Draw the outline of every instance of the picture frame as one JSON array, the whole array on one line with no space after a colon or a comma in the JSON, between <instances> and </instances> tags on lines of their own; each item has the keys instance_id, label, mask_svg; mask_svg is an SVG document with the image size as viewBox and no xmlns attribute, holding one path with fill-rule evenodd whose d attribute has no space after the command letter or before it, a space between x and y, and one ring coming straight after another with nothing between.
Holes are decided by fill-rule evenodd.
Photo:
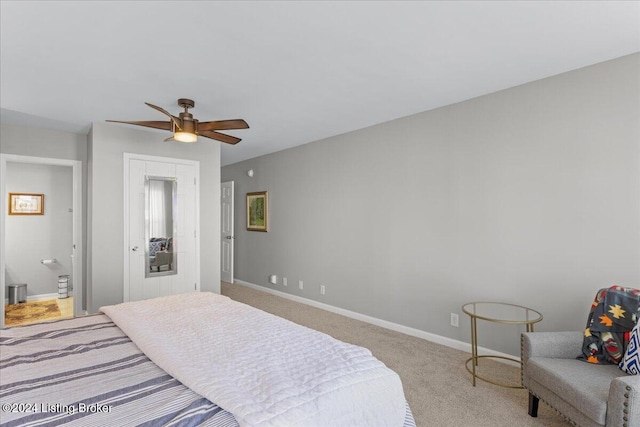
<instances>
[{"instance_id":1,"label":"picture frame","mask_svg":"<svg viewBox=\"0 0 640 427\"><path fill-rule=\"evenodd\" d=\"M246 194L246 208L247 230L252 231L268 232L268 191L262 191L260 192L252 192Z\"/></svg>"},{"instance_id":2,"label":"picture frame","mask_svg":"<svg viewBox=\"0 0 640 427\"><path fill-rule=\"evenodd\" d=\"M44 215L44 194L24 193L9 193L9 215Z\"/></svg>"}]
</instances>

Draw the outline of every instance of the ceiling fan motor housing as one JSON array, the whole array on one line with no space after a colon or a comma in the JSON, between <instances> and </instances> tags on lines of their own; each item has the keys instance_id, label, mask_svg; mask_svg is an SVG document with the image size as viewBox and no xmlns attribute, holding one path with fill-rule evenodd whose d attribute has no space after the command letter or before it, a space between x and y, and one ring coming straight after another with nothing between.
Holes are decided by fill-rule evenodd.
<instances>
[{"instance_id":1,"label":"ceiling fan motor housing","mask_svg":"<svg viewBox=\"0 0 640 427\"><path fill-rule=\"evenodd\" d=\"M197 128L198 120L191 117L187 117L182 115L185 113L180 113L180 119L182 127L182 131L192 133L196 133L197 135ZM191 114L188 115L191 116Z\"/></svg>"},{"instance_id":2,"label":"ceiling fan motor housing","mask_svg":"<svg viewBox=\"0 0 640 427\"><path fill-rule=\"evenodd\" d=\"M188 112L188 108L192 108L195 106L195 102L193 100L184 98L180 98L178 101L178 105L184 108L186 111L179 113L180 122L181 126L181 131L189 133L197 134L197 128L198 120L193 118L192 114Z\"/></svg>"}]
</instances>

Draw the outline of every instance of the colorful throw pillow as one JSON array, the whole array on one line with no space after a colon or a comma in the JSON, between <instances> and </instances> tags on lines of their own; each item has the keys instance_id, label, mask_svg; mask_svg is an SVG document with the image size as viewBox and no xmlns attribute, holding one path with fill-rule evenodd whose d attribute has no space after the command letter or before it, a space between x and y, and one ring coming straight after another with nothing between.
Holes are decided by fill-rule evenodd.
<instances>
[{"instance_id":1,"label":"colorful throw pillow","mask_svg":"<svg viewBox=\"0 0 640 427\"><path fill-rule=\"evenodd\" d=\"M619 364L623 358L630 338L630 334L637 321L640 307L640 290L615 286L599 290L595 298L590 311L584 335L582 354L577 358L595 364Z\"/></svg>"},{"instance_id":2,"label":"colorful throw pillow","mask_svg":"<svg viewBox=\"0 0 640 427\"><path fill-rule=\"evenodd\" d=\"M620 369L631 375L640 375L640 322L635 325L631 333L629 341L624 358L619 365Z\"/></svg>"}]
</instances>

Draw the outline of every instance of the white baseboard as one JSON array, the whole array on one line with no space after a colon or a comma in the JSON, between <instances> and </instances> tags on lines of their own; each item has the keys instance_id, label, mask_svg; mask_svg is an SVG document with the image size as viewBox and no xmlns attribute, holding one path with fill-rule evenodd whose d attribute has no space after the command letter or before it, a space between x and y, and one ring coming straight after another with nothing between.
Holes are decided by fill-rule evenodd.
<instances>
[{"instance_id":1,"label":"white baseboard","mask_svg":"<svg viewBox=\"0 0 640 427\"><path fill-rule=\"evenodd\" d=\"M55 293L46 294L32 295L28 295L27 298L27 302L51 299L57 299L59 294L57 292Z\"/></svg>"},{"instance_id":2,"label":"white baseboard","mask_svg":"<svg viewBox=\"0 0 640 427\"><path fill-rule=\"evenodd\" d=\"M57 293L50 293L50 294L28 295L27 296L27 302L45 300L53 299L57 299L59 294ZM8 298L5 298L5 305L8 305L9 301Z\"/></svg>"},{"instance_id":3,"label":"white baseboard","mask_svg":"<svg viewBox=\"0 0 640 427\"><path fill-rule=\"evenodd\" d=\"M467 352L471 354L471 345L468 343L431 333L421 330L359 313L333 306L313 300L257 285L234 278L234 283L281 297L287 299L348 317L360 321L422 339L456 349ZM515 356L482 347L478 347L478 353L487 355L511 358ZM494 359L513 366L520 366L518 363L503 359Z\"/></svg>"}]
</instances>

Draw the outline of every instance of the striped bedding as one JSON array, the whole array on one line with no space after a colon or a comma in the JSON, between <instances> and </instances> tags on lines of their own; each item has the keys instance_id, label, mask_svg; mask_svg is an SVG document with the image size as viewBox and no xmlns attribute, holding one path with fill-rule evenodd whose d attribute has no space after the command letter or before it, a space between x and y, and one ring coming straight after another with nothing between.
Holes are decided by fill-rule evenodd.
<instances>
[{"instance_id":1,"label":"striped bedding","mask_svg":"<svg viewBox=\"0 0 640 427\"><path fill-rule=\"evenodd\" d=\"M165 372L147 358L140 350L107 316L102 314L54 322L8 329L0 331L0 426L32 426L65 424L72 426L187 426L234 427L239 426L231 414L191 390ZM416 427L408 406L404 427Z\"/></svg>"},{"instance_id":2,"label":"striped bedding","mask_svg":"<svg viewBox=\"0 0 640 427\"><path fill-rule=\"evenodd\" d=\"M3 426L27 425L32 426L68 423L79 426L107 426L164 425L187 426L200 425L222 427L238 426L233 416L189 389L154 365L106 315L97 315L45 324L6 329L0 333L0 419Z\"/></svg>"}]
</instances>

